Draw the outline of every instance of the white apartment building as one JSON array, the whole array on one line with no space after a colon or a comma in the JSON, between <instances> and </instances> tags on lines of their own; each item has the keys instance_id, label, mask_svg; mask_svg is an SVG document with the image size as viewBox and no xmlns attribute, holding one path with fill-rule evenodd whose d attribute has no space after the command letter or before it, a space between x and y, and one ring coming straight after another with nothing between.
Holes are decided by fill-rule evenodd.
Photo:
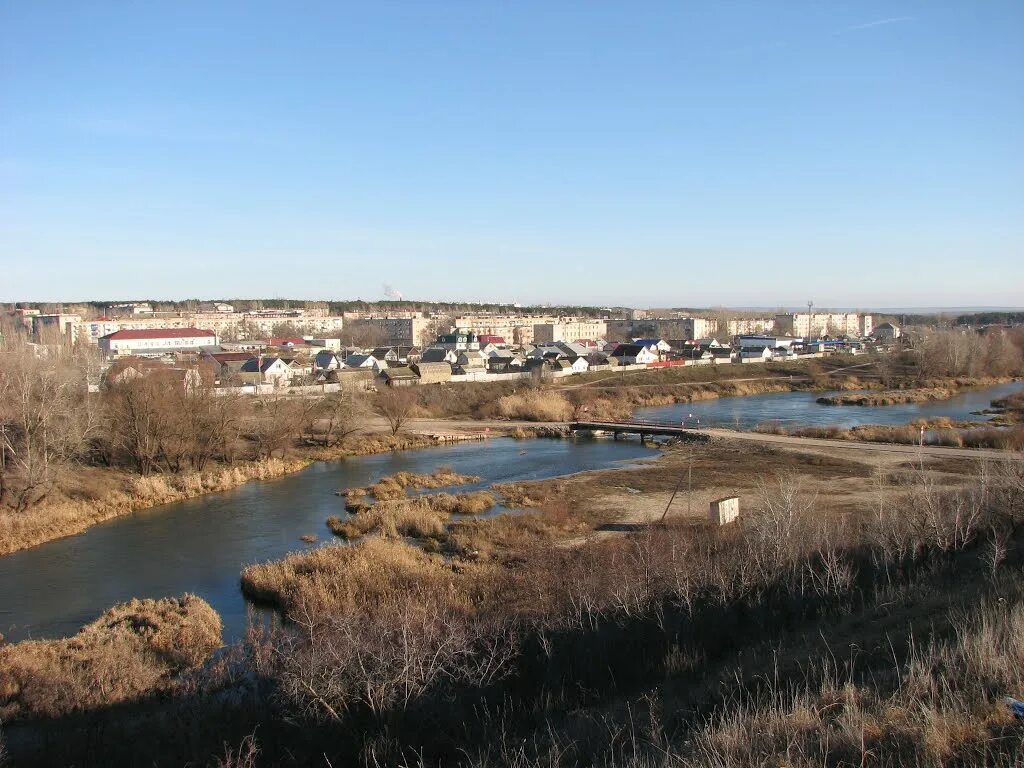
<instances>
[{"instance_id":1,"label":"white apartment building","mask_svg":"<svg viewBox=\"0 0 1024 768\"><path fill-rule=\"evenodd\" d=\"M151 316L127 315L120 317L102 317L85 321L79 316L64 316L76 318L73 328L67 332L68 337L73 339L82 338L96 344L100 338L121 330L141 330L201 327L215 332L218 336L241 335L257 338L272 335L274 327L282 322L293 325L299 333L312 336L333 338L339 335L345 322L341 316L328 316L324 310L260 310L240 313L221 311L191 313L155 313Z\"/></svg>"},{"instance_id":2,"label":"white apartment building","mask_svg":"<svg viewBox=\"0 0 1024 768\"><path fill-rule=\"evenodd\" d=\"M205 347L216 346L218 342L217 336L213 331L195 328L163 328L157 329L119 330L98 339L99 350L107 357L130 355L144 356L149 355L160 355L170 352L199 350Z\"/></svg>"},{"instance_id":3,"label":"white apartment building","mask_svg":"<svg viewBox=\"0 0 1024 768\"><path fill-rule=\"evenodd\" d=\"M555 322L535 323L533 327L533 344L539 344L566 341L571 342L580 339L602 339L607 335L607 323L603 320L571 318L565 318Z\"/></svg>"},{"instance_id":4,"label":"white apartment building","mask_svg":"<svg viewBox=\"0 0 1024 768\"><path fill-rule=\"evenodd\" d=\"M769 333L775 330L775 318L738 318L736 319L728 320L726 324L729 336L752 335Z\"/></svg>"},{"instance_id":5,"label":"white apartment building","mask_svg":"<svg viewBox=\"0 0 1024 768\"><path fill-rule=\"evenodd\" d=\"M857 313L826 313L801 313L781 314L775 315L775 331L807 339L823 336L845 336L858 337L864 335L865 320L867 328L871 326L871 316Z\"/></svg>"}]
</instances>

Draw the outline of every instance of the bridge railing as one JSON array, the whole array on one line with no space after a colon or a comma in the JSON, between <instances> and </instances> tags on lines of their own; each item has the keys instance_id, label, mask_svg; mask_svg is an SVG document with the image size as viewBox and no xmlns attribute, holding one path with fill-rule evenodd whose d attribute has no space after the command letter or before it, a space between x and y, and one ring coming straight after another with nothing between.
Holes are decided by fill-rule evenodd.
<instances>
[{"instance_id":1,"label":"bridge railing","mask_svg":"<svg viewBox=\"0 0 1024 768\"><path fill-rule=\"evenodd\" d=\"M611 420L607 419L590 419L578 418L569 423L576 424L587 424L617 426L627 426L678 429L698 429L697 424L688 424L684 422L666 422L638 419Z\"/></svg>"}]
</instances>

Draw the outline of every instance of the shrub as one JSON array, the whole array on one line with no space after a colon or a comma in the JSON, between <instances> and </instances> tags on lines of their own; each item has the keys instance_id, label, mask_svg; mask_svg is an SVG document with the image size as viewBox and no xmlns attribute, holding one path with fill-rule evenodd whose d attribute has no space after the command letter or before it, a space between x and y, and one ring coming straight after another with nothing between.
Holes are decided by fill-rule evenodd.
<instances>
[{"instance_id":1,"label":"shrub","mask_svg":"<svg viewBox=\"0 0 1024 768\"><path fill-rule=\"evenodd\" d=\"M135 699L173 685L173 674L200 665L221 643L221 619L208 603L192 594L179 598L135 600L113 607L74 636L68 639L28 641L0 647L0 720L32 715L51 717Z\"/></svg>"}]
</instances>

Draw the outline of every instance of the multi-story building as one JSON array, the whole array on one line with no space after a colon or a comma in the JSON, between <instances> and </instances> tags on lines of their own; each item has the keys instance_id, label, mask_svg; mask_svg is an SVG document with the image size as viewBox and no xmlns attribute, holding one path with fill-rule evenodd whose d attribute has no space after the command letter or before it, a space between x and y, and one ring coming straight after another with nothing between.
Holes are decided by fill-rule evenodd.
<instances>
[{"instance_id":1,"label":"multi-story building","mask_svg":"<svg viewBox=\"0 0 1024 768\"><path fill-rule=\"evenodd\" d=\"M55 313L51 314L39 314L32 316L32 329L35 340L41 343L54 343L61 340L74 344L80 337L80 326L82 319L80 315L74 314Z\"/></svg>"},{"instance_id":2,"label":"multi-story building","mask_svg":"<svg viewBox=\"0 0 1024 768\"><path fill-rule=\"evenodd\" d=\"M82 319L80 315L40 316L47 318L66 318L59 322L54 319L39 321L38 327L59 327L69 340L74 341L80 338L96 344L100 338L121 330L143 330L199 327L213 331L220 337L258 338L272 335L278 325L287 324L300 334L318 337L337 338L345 324L342 316L329 316L323 309L272 309L238 313L225 311L135 314L113 317L105 316L93 319Z\"/></svg>"},{"instance_id":3,"label":"multi-story building","mask_svg":"<svg viewBox=\"0 0 1024 768\"><path fill-rule=\"evenodd\" d=\"M605 320L570 318L563 318L554 322L534 323L533 328L533 343L538 344L562 341L574 341L578 339L593 339L604 338L607 334L607 324Z\"/></svg>"},{"instance_id":4,"label":"multi-story building","mask_svg":"<svg viewBox=\"0 0 1024 768\"><path fill-rule=\"evenodd\" d=\"M501 336L506 342L515 346L534 343L534 325L540 323L558 322L560 318L556 316L499 315L487 314L467 315L457 317L454 322L455 327L468 329L479 335Z\"/></svg>"},{"instance_id":5,"label":"multi-story building","mask_svg":"<svg viewBox=\"0 0 1024 768\"><path fill-rule=\"evenodd\" d=\"M617 336L632 338L695 339L712 337L717 330L718 324L716 319L696 317L663 317L659 318L607 320L607 332Z\"/></svg>"},{"instance_id":6,"label":"multi-story building","mask_svg":"<svg viewBox=\"0 0 1024 768\"><path fill-rule=\"evenodd\" d=\"M131 355L143 356L162 355L170 352L195 351L210 347L216 346L218 342L217 336L213 331L195 328L161 328L155 329L120 330L99 338L98 344L101 352L108 357Z\"/></svg>"},{"instance_id":7,"label":"multi-story building","mask_svg":"<svg viewBox=\"0 0 1024 768\"><path fill-rule=\"evenodd\" d=\"M345 313L344 316L347 327L351 329L363 328L372 330L379 338L375 340L378 344L409 347L420 345L424 342L423 336L429 325L429 319L417 312L380 314L368 313Z\"/></svg>"},{"instance_id":8,"label":"multi-story building","mask_svg":"<svg viewBox=\"0 0 1024 768\"><path fill-rule=\"evenodd\" d=\"M813 313L793 313L779 314L775 316L775 332L806 338L817 338L821 336L847 336L856 337L864 335L865 318L867 322L867 328L871 326L870 315L863 316L858 313L836 313L817 312Z\"/></svg>"},{"instance_id":9,"label":"multi-story building","mask_svg":"<svg viewBox=\"0 0 1024 768\"><path fill-rule=\"evenodd\" d=\"M736 318L726 321L727 333L732 337L743 335L753 335L773 332L775 329L775 318Z\"/></svg>"}]
</instances>

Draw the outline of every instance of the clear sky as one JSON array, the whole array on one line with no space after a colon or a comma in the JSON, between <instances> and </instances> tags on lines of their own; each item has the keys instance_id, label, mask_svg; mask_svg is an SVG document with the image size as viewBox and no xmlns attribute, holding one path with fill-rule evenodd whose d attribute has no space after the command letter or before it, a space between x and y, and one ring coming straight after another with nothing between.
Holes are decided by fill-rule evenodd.
<instances>
[{"instance_id":1,"label":"clear sky","mask_svg":"<svg viewBox=\"0 0 1024 768\"><path fill-rule=\"evenodd\" d=\"M669 305L798 305L812 298L818 306L1024 305L1024 2L649 1L343 2L7 0L0 5L0 300L273 296L379 299L388 283L412 298Z\"/></svg>"}]
</instances>

